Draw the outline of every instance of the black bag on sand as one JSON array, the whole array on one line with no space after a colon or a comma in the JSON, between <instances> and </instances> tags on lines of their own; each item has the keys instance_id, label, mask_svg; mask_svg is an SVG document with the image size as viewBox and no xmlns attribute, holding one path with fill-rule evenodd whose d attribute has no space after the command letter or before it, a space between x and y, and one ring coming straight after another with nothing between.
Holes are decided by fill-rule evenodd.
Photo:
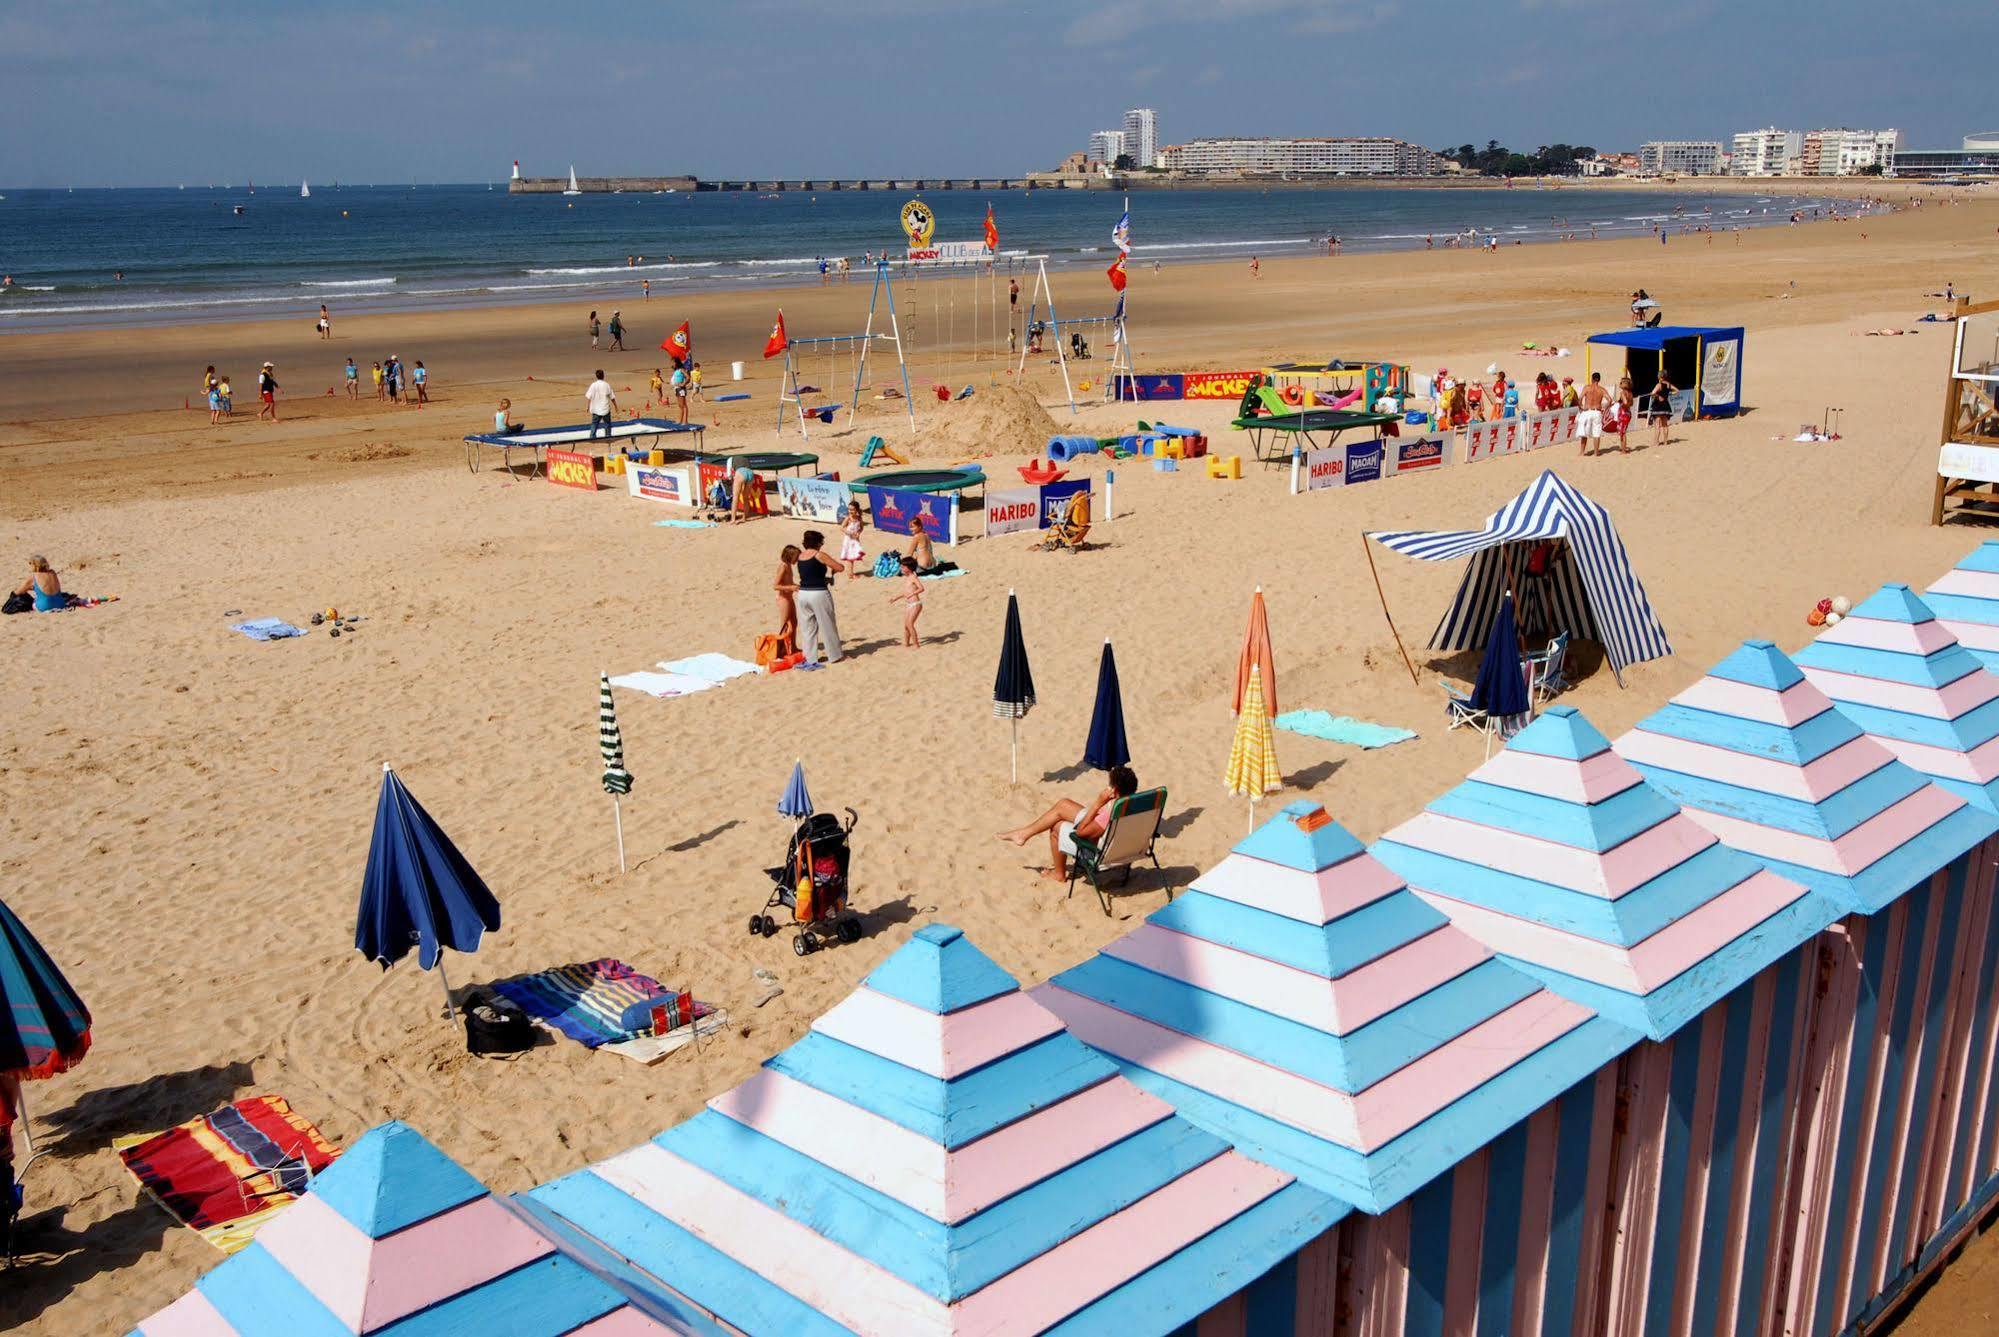
<instances>
[{"instance_id":1,"label":"black bag on sand","mask_svg":"<svg viewBox=\"0 0 1999 1337\"><path fill-rule=\"evenodd\" d=\"M11 615L31 611L33 607L33 597L13 590L6 595L4 605L0 605L0 615Z\"/></svg>"},{"instance_id":2,"label":"black bag on sand","mask_svg":"<svg viewBox=\"0 0 1999 1337\"><path fill-rule=\"evenodd\" d=\"M535 1027L525 1012L514 1002L496 994L480 994L463 1008L468 1051L476 1055L515 1054L531 1049L535 1043Z\"/></svg>"}]
</instances>

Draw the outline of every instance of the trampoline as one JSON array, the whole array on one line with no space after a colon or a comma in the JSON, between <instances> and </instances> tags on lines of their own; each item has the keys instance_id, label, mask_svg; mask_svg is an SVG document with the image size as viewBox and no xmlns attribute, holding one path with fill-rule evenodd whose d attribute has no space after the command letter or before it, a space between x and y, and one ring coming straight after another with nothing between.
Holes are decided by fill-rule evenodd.
<instances>
[{"instance_id":1,"label":"trampoline","mask_svg":"<svg viewBox=\"0 0 1999 1337\"><path fill-rule=\"evenodd\" d=\"M594 438L589 423L506 433L484 433L465 436L468 470L475 473L481 448L500 448L503 454L503 468L511 470L511 449L526 448L530 453L533 472L547 473L542 452L548 448L566 448L605 440L601 430ZM705 424L641 418L611 423L609 443L629 442L635 439L650 439L655 445L662 436L692 434L698 452L705 432Z\"/></svg>"},{"instance_id":2,"label":"trampoline","mask_svg":"<svg viewBox=\"0 0 1999 1337\"><path fill-rule=\"evenodd\" d=\"M1343 432L1355 428L1374 428L1401 422L1400 415L1336 410L1306 410L1291 414L1234 418L1231 426L1250 433L1253 455L1265 464L1282 463L1289 458L1290 451L1281 445L1283 438L1290 436L1302 437L1304 449L1310 450L1333 444Z\"/></svg>"},{"instance_id":3,"label":"trampoline","mask_svg":"<svg viewBox=\"0 0 1999 1337\"><path fill-rule=\"evenodd\" d=\"M982 496L987 477L978 470L950 468L902 468L875 471L859 475L847 485L852 493L864 493L871 486L929 493L961 493L967 489L978 488Z\"/></svg>"},{"instance_id":4,"label":"trampoline","mask_svg":"<svg viewBox=\"0 0 1999 1337\"><path fill-rule=\"evenodd\" d=\"M704 461L724 463L733 472L739 468L747 468L755 472L778 474L793 471L803 474L808 471L816 471L820 458L816 454L797 452L760 452L752 451L713 456L701 456Z\"/></svg>"}]
</instances>

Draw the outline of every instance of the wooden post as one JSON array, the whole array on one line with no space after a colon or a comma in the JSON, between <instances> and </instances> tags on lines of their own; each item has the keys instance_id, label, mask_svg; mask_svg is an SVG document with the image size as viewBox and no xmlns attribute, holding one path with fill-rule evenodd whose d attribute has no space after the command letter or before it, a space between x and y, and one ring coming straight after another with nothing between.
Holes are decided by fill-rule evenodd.
<instances>
[{"instance_id":1,"label":"wooden post","mask_svg":"<svg viewBox=\"0 0 1999 1337\"><path fill-rule=\"evenodd\" d=\"M1399 650L1412 679L1412 685L1420 685L1417 674L1401 640L1385 601L1385 597L1372 556L1366 533L1362 533L1360 540L1367 559L1384 615Z\"/></svg>"}]
</instances>

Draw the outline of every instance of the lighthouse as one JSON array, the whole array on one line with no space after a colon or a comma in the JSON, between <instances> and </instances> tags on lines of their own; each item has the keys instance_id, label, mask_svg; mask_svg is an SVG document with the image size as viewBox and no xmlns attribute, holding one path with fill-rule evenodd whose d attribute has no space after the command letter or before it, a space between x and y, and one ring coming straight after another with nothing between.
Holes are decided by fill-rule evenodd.
<instances>
[{"instance_id":1,"label":"lighthouse","mask_svg":"<svg viewBox=\"0 0 1999 1337\"><path fill-rule=\"evenodd\" d=\"M521 180L520 166L517 159L513 161L511 180L516 181Z\"/></svg>"}]
</instances>

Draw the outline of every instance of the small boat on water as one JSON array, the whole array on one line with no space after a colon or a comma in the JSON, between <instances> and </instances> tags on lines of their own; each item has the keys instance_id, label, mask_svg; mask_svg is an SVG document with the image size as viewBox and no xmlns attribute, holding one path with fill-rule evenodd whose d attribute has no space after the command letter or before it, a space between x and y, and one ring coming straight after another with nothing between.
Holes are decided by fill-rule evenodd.
<instances>
[{"instance_id":1,"label":"small boat on water","mask_svg":"<svg viewBox=\"0 0 1999 1337\"><path fill-rule=\"evenodd\" d=\"M308 183L302 180L301 189L300 194L302 198L310 198L311 194Z\"/></svg>"},{"instance_id":2,"label":"small boat on water","mask_svg":"<svg viewBox=\"0 0 1999 1337\"><path fill-rule=\"evenodd\" d=\"M561 192L567 196L576 196L581 194L573 164L570 167L568 188Z\"/></svg>"}]
</instances>

